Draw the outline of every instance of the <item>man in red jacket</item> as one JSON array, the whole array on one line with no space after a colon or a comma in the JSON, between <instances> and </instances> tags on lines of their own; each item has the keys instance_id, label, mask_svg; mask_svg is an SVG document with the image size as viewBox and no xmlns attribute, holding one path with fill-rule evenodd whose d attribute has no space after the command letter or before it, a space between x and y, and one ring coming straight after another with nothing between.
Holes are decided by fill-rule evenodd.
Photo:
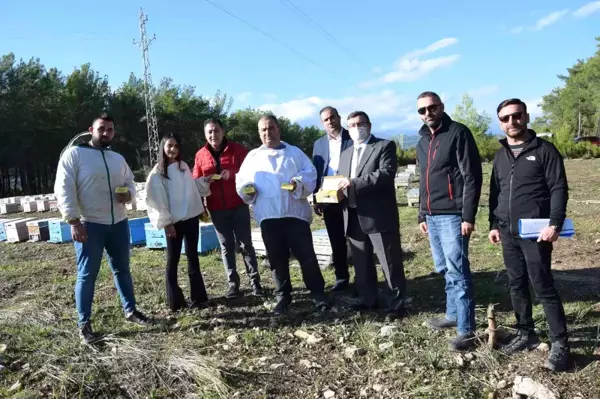
<instances>
[{"instance_id":1,"label":"man in red jacket","mask_svg":"<svg viewBox=\"0 0 600 399\"><path fill-rule=\"evenodd\" d=\"M228 140L224 135L223 123L218 119L212 119L205 120L204 129L207 144L196 153L193 174L194 178L205 176L212 176L211 183L211 195L206 198L206 204L216 231L220 243L223 262L228 278L229 288L226 294L226 298L237 298L240 294L239 288L240 279L236 269L236 262L235 245L237 240L241 248L246 269L255 296L263 296L255 250L252 244L249 207L242 200L236 192L235 176L249 151L240 144Z\"/></svg>"}]
</instances>

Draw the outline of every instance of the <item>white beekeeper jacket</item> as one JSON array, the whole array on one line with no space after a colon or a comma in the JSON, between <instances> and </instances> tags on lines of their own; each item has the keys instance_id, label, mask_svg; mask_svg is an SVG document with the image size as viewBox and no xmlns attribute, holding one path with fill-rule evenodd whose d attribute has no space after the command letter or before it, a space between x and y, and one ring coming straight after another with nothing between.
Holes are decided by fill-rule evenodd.
<instances>
[{"instance_id":1,"label":"white beekeeper jacket","mask_svg":"<svg viewBox=\"0 0 600 399\"><path fill-rule=\"evenodd\" d=\"M168 180L158 172L158 164L153 169L146 180L146 200L148 217L153 226L157 229L162 229L166 226L198 216L204 212L202 197L210 196L210 183L204 178L194 179L187 164L181 160L179 168L177 163L170 164L167 169Z\"/></svg>"},{"instance_id":2,"label":"white beekeeper jacket","mask_svg":"<svg viewBox=\"0 0 600 399\"><path fill-rule=\"evenodd\" d=\"M308 202L307 197L312 194L315 188L317 179L317 172L311 160L298 148L282 141L279 149L273 149L263 146L249 152L242 164L240 170L236 176L236 189L241 198L252 207L255 218L258 224L267 219L291 217L300 219L312 223L312 211ZM256 187L256 195L252 197L243 193L244 187L251 184ZM296 183L296 189L292 192L282 189L281 184L289 183L293 179Z\"/></svg>"},{"instance_id":3,"label":"white beekeeper jacket","mask_svg":"<svg viewBox=\"0 0 600 399\"><path fill-rule=\"evenodd\" d=\"M131 195L131 201L135 201L136 194L133 174L123 156L109 149L98 149L85 144L66 149L59 161L55 179L54 190L59 210L65 220L73 219L106 225L116 224L122 221L127 217L125 204L117 201L115 191L116 187L127 186Z\"/></svg>"}]
</instances>

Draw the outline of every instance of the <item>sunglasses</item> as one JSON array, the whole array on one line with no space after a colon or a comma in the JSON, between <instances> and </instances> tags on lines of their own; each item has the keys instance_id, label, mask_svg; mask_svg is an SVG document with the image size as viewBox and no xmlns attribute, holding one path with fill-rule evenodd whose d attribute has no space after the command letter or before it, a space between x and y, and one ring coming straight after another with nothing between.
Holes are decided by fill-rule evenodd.
<instances>
[{"instance_id":1,"label":"sunglasses","mask_svg":"<svg viewBox=\"0 0 600 399\"><path fill-rule=\"evenodd\" d=\"M417 110L420 115L425 115L427 110L430 113L435 113L439 108L441 104L433 104L426 107L422 107Z\"/></svg>"},{"instance_id":2,"label":"sunglasses","mask_svg":"<svg viewBox=\"0 0 600 399\"><path fill-rule=\"evenodd\" d=\"M502 123L506 123L511 119L509 118L520 120L523 116L523 112L521 111L510 114L501 116L501 118L499 115L499 119Z\"/></svg>"}]
</instances>

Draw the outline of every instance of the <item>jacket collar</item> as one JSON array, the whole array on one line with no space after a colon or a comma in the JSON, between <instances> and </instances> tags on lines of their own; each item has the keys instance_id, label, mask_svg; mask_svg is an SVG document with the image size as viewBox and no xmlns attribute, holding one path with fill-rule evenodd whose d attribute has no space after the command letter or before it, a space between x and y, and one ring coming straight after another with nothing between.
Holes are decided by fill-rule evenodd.
<instances>
[{"instance_id":1,"label":"jacket collar","mask_svg":"<svg viewBox=\"0 0 600 399\"><path fill-rule=\"evenodd\" d=\"M445 112L444 112L442 120L442 123L438 129L436 130L435 134L439 134L448 131L450 125L453 121L449 115ZM420 136L431 136L431 131L429 127L425 124L423 124L423 125L419 131Z\"/></svg>"},{"instance_id":2,"label":"jacket collar","mask_svg":"<svg viewBox=\"0 0 600 399\"><path fill-rule=\"evenodd\" d=\"M528 140L524 143L523 151L539 147L541 143L541 139L537 136L536 132L532 129L528 129L528 132L530 136ZM507 141L507 140L506 136L505 138L499 140L500 144L505 148L510 151L510 148Z\"/></svg>"}]
</instances>

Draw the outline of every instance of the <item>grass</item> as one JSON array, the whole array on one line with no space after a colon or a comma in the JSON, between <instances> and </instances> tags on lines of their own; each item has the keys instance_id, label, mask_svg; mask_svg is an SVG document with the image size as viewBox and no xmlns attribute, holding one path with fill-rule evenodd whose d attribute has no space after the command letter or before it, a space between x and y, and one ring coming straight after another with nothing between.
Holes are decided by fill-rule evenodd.
<instances>
[{"instance_id":1,"label":"grass","mask_svg":"<svg viewBox=\"0 0 600 399\"><path fill-rule=\"evenodd\" d=\"M397 328L391 336L380 336L381 328L386 325L381 314L356 314L349 309L350 297L336 296L334 311L324 314L314 313L297 267L291 271L295 291L292 315L280 320L272 318L268 307L273 298L259 299L247 296L233 302L223 299L227 284L218 252L201 256L201 264L212 305L207 309L170 314L166 311L164 288L164 252L137 247L132 249L132 266L136 296L142 310L152 315L158 323L147 329L125 323L110 271L104 264L98 279L93 310L93 328L105 338L95 347L80 345L75 325L73 288L75 279L74 247L44 243L0 244L0 343L8 346L0 358L0 397L131 398L320 398L328 388L339 398L378 397L403 398L479 398L494 394L497 398L510 396L511 383L517 375L533 378L564 397L600 398L600 307L598 258L600 254L598 206L583 202L599 198L599 160L568 160L567 167L572 200L567 214L575 220L577 237L557 242L553 267L568 317L574 363L568 373L552 374L541 368L547 354L539 350L508 357L483 345L471 355L458 355L447 350L447 342L454 332L433 332L422 325L426 318L443 314L445 297L441 278L428 276L433 267L427 239L417 232L416 209L406 207L404 196L399 191L401 223L411 316L394 324ZM476 294L478 333L485 342L487 304L496 303L498 324L507 332L514 322L500 248L487 243L487 193L485 187L470 250ZM536 326L547 342L547 328L541 304L534 307ZM185 258L181 259L180 286L188 292ZM318 342L310 344L294 335L298 329L315 336ZM348 358L344 350L352 345L366 351ZM273 288L269 272L261 267L261 276L267 288ZM246 295L250 286L239 261L238 266ZM332 270L323 272L330 287L335 279ZM314 229L324 227L321 219L315 218ZM484 168L488 180L490 166Z\"/></svg>"}]
</instances>

